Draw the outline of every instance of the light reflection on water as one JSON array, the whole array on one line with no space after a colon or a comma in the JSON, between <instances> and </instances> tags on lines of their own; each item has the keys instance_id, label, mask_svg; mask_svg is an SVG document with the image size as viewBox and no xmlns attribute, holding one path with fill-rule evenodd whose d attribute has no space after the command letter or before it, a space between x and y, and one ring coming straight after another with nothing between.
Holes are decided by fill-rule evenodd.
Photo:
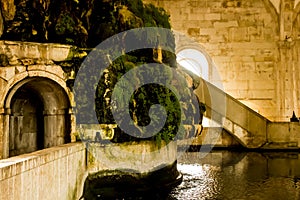
<instances>
[{"instance_id":1,"label":"light reflection on water","mask_svg":"<svg viewBox=\"0 0 300 200\"><path fill-rule=\"evenodd\" d=\"M169 196L169 199L244 199L267 200L272 199L276 200L287 199L300 199L300 160L298 153L247 153L225 152L215 152L209 153L206 157L201 159L198 152L187 153L179 159L178 169L183 175L183 182L173 190Z\"/></svg>"}]
</instances>

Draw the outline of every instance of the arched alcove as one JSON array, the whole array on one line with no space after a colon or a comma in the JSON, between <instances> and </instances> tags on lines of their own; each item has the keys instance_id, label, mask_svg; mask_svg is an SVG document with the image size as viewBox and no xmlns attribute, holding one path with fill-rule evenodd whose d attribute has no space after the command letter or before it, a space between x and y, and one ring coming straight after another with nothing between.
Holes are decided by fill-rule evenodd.
<instances>
[{"instance_id":1,"label":"arched alcove","mask_svg":"<svg viewBox=\"0 0 300 200\"><path fill-rule=\"evenodd\" d=\"M67 94L59 84L47 78L36 77L34 78L29 78L19 82L12 88L7 96L5 104L7 110L9 110L9 138L9 156L13 156L31 152L41 149L55 146L70 142L70 137L71 125L70 116L68 113L70 106Z\"/></svg>"}]
</instances>

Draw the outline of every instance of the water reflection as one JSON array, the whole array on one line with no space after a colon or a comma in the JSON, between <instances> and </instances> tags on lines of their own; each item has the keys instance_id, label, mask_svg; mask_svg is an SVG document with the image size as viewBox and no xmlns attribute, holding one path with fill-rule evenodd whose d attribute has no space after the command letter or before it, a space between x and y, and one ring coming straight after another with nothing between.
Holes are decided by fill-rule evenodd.
<instances>
[{"instance_id":1,"label":"water reflection","mask_svg":"<svg viewBox=\"0 0 300 200\"><path fill-rule=\"evenodd\" d=\"M183 173L184 177L183 183L173 190L169 196L169 199L257 199L279 199L300 199L300 159L298 153L283 152L271 153L258 153L252 152L244 153L224 151L210 152L206 157L202 158L199 152L185 153L179 160L178 169Z\"/></svg>"}]
</instances>

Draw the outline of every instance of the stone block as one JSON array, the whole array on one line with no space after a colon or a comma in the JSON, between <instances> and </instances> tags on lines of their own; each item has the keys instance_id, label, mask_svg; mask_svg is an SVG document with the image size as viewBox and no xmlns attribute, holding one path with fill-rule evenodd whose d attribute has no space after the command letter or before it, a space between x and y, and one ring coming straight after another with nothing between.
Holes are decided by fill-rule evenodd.
<instances>
[{"instance_id":1,"label":"stone block","mask_svg":"<svg viewBox=\"0 0 300 200\"><path fill-rule=\"evenodd\" d=\"M189 28L188 30L188 34L193 37L194 36L199 36L200 34L200 28Z\"/></svg>"},{"instance_id":2,"label":"stone block","mask_svg":"<svg viewBox=\"0 0 300 200\"><path fill-rule=\"evenodd\" d=\"M275 96L275 90L271 89L262 90L258 90L254 89L255 90L250 90L248 94L248 98L251 99L273 99Z\"/></svg>"},{"instance_id":3,"label":"stone block","mask_svg":"<svg viewBox=\"0 0 300 200\"><path fill-rule=\"evenodd\" d=\"M231 12L222 12L221 15L221 20L224 21L233 21L237 19L238 19L239 15L238 17L237 13Z\"/></svg>"},{"instance_id":4,"label":"stone block","mask_svg":"<svg viewBox=\"0 0 300 200\"><path fill-rule=\"evenodd\" d=\"M6 67L4 68L0 68L0 77L5 80L9 80L14 77L15 73L15 68L13 67Z\"/></svg>"},{"instance_id":5,"label":"stone block","mask_svg":"<svg viewBox=\"0 0 300 200\"><path fill-rule=\"evenodd\" d=\"M201 13L189 13L187 14L188 16L188 20L195 20L200 21L201 20L205 20L205 15Z\"/></svg>"},{"instance_id":6,"label":"stone block","mask_svg":"<svg viewBox=\"0 0 300 200\"><path fill-rule=\"evenodd\" d=\"M16 66L15 68L15 72L16 74L21 73L26 71L26 67L24 66Z\"/></svg>"},{"instance_id":7,"label":"stone block","mask_svg":"<svg viewBox=\"0 0 300 200\"><path fill-rule=\"evenodd\" d=\"M274 70L274 63L272 62L264 62L264 60L262 62L258 61L256 61L255 65L256 65L255 67L256 71L265 72L273 72ZM258 60L259 57L254 58L257 60ZM263 60L264 58L264 57L262 58Z\"/></svg>"},{"instance_id":8,"label":"stone block","mask_svg":"<svg viewBox=\"0 0 300 200\"><path fill-rule=\"evenodd\" d=\"M248 90L232 89L228 90L226 90L226 94L227 93L233 97L239 100L247 99L248 95Z\"/></svg>"},{"instance_id":9,"label":"stone block","mask_svg":"<svg viewBox=\"0 0 300 200\"><path fill-rule=\"evenodd\" d=\"M45 71L49 72L58 76L60 76L60 78L64 79L64 72L61 66L55 65L46 65L45 67Z\"/></svg>"},{"instance_id":10,"label":"stone block","mask_svg":"<svg viewBox=\"0 0 300 200\"><path fill-rule=\"evenodd\" d=\"M199 20L189 20L188 23L189 26L192 27L199 27Z\"/></svg>"},{"instance_id":11,"label":"stone block","mask_svg":"<svg viewBox=\"0 0 300 200\"><path fill-rule=\"evenodd\" d=\"M170 16L171 19L171 23L173 21L178 21L178 20L182 22L186 22L188 19L189 21L189 15L191 14L185 13L180 14L182 15L176 14ZM191 19L193 19L192 17ZM181 23L183 24L185 23Z\"/></svg>"},{"instance_id":12,"label":"stone block","mask_svg":"<svg viewBox=\"0 0 300 200\"><path fill-rule=\"evenodd\" d=\"M271 71L250 71L249 69L248 75L248 79L251 80L275 80L274 73Z\"/></svg>"},{"instance_id":13,"label":"stone block","mask_svg":"<svg viewBox=\"0 0 300 200\"><path fill-rule=\"evenodd\" d=\"M268 42L264 42L260 41L258 42L252 41L254 42L249 42L247 43L243 42L239 42L231 43L231 47L235 50L237 49L241 49L242 46L245 49L255 49L253 50L262 49L276 49L277 47L275 43Z\"/></svg>"},{"instance_id":14,"label":"stone block","mask_svg":"<svg viewBox=\"0 0 300 200\"><path fill-rule=\"evenodd\" d=\"M212 8L206 7L200 7L198 8L193 8L189 9L191 10L191 12L195 13L199 13L203 14L208 13L213 13L211 12Z\"/></svg>"},{"instance_id":15,"label":"stone block","mask_svg":"<svg viewBox=\"0 0 300 200\"><path fill-rule=\"evenodd\" d=\"M217 63L221 63L219 64L223 63L226 63L230 61L231 60L230 57L226 56L215 56L213 59L214 62ZM223 66L224 66L224 64L220 65Z\"/></svg>"},{"instance_id":16,"label":"stone block","mask_svg":"<svg viewBox=\"0 0 300 200\"><path fill-rule=\"evenodd\" d=\"M236 21L228 21L222 22L216 21L218 22L214 22L213 24L215 28L225 28L234 27L238 27L238 22Z\"/></svg>"},{"instance_id":17,"label":"stone block","mask_svg":"<svg viewBox=\"0 0 300 200\"><path fill-rule=\"evenodd\" d=\"M214 43L219 43L226 42L227 41L226 37L217 35L213 36L210 36L210 38L209 42Z\"/></svg>"},{"instance_id":18,"label":"stone block","mask_svg":"<svg viewBox=\"0 0 300 200\"><path fill-rule=\"evenodd\" d=\"M37 58L41 57L39 49L39 45L41 44L31 43L33 44L28 43L24 43L20 45L20 51L22 51L23 57L21 58Z\"/></svg>"},{"instance_id":19,"label":"stone block","mask_svg":"<svg viewBox=\"0 0 300 200\"><path fill-rule=\"evenodd\" d=\"M233 130L233 134L238 138L240 138L238 139L244 142L247 141L248 133L246 130L239 126L235 124L234 123ZM247 145L246 142L245 144Z\"/></svg>"},{"instance_id":20,"label":"stone block","mask_svg":"<svg viewBox=\"0 0 300 200\"><path fill-rule=\"evenodd\" d=\"M206 1L206 3L207 7L212 8L222 8L222 1L216 0L218 1Z\"/></svg>"},{"instance_id":21,"label":"stone block","mask_svg":"<svg viewBox=\"0 0 300 200\"><path fill-rule=\"evenodd\" d=\"M274 90L275 88L275 82L271 80L249 80L249 89L252 90Z\"/></svg>"},{"instance_id":22,"label":"stone block","mask_svg":"<svg viewBox=\"0 0 300 200\"><path fill-rule=\"evenodd\" d=\"M223 127L227 130L232 133L233 131L233 122L230 120L226 118L224 118L223 125Z\"/></svg>"},{"instance_id":23,"label":"stone block","mask_svg":"<svg viewBox=\"0 0 300 200\"><path fill-rule=\"evenodd\" d=\"M204 20L212 21L216 21L221 19L221 13L209 13L204 15Z\"/></svg>"},{"instance_id":24,"label":"stone block","mask_svg":"<svg viewBox=\"0 0 300 200\"><path fill-rule=\"evenodd\" d=\"M223 76L224 80L230 81L237 80L238 80L240 76L241 75L234 71L226 71L226 74L224 78Z\"/></svg>"},{"instance_id":25,"label":"stone block","mask_svg":"<svg viewBox=\"0 0 300 200\"><path fill-rule=\"evenodd\" d=\"M236 42L249 42L250 40L248 32L248 29L245 27L232 27L230 28L229 29L229 41Z\"/></svg>"},{"instance_id":26,"label":"stone block","mask_svg":"<svg viewBox=\"0 0 300 200\"><path fill-rule=\"evenodd\" d=\"M187 5L190 7L195 8L201 7L199 8L207 7L207 2L205 1L192 0L188 1Z\"/></svg>"},{"instance_id":27,"label":"stone block","mask_svg":"<svg viewBox=\"0 0 300 200\"><path fill-rule=\"evenodd\" d=\"M213 24L213 22L211 21L204 20L200 20L199 22L199 26L202 28L210 28L214 27Z\"/></svg>"},{"instance_id":28,"label":"stone block","mask_svg":"<svg viewBox=\"0 0 300 200\"><path fill-rule=\"evenodd\" d=\"M197 42L204 43L211 41L210 40L210 36L208 35L201 35L196 38Z\"/></svg>"},{"instance_id":29,"label":"stone block","mask_svg":"<svg viewBox=\"0 0 300 200\"><path fill-rule=\"evenodd\" d=\"M230 90L234 89L241 90L247 90L249 86L248 85L248 81L233 81L229 82L223 82L223 87L224 85L225 90Z\"/></svg>"},{"instance_id":30,"label":"stone block","mask_svg":"<svg viewBox=\"0 0 300 200\"><path fill-rule=\"evenodd\" d=\"M216 29L212 28L200 28L200 35L215 35L216 33Z\"/></svg>"},{"instance_id":31,"label":"stone block","mask_svg":"<svg viewBox=\"0 0 300 200\"><path fill-rule=\"evenodd\" d=\"M255 63L253 62L242 62L241 69L239 69L243 72L247 72L248 74L246 75L248 76L250 72L256 71L255 70ZM248 79L252 80L251 79L251 78L248 77ZM253 59L252 57L248 58L251 59L251 58Z\"/></svg>"}]
</instances>

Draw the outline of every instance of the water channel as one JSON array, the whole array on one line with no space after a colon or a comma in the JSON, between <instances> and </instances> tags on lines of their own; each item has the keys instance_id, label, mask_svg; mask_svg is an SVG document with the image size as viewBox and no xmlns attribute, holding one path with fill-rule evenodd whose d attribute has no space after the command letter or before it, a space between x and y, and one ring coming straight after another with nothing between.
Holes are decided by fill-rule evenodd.
<instances>
[{"instance_id":1,"label":"water channel","mask_svg":"<svg viewBox=\"0 0 300 200\"><path fill-rule=\"evenodd\" d=\"M188 152L182 153L178 160L178 169L183 175L183 182L169 193L162 196L154 194L144 196L125 198L126 199L149 199L192 200L208 200L212 199L223 200L272 200L300 200L300 152L245 152L218 150L207 153L193 152Z\"/></svg>"},{"instance_id":2,"label":"water channel","mask_svg":"<svg viewBox=\"0 0 300 200\"><path fill-rule=\"evenodd\" d=\"M300 199L300 153L284 152L241 152L219 151L213 151L204 156L203 153L195 152L184 153L179 159L178 168L183 175L183 182L173 190L167 199L218 199L224 200L229 199L250 200L248 199L259 200L293 200Z\"/></svg>"}]
</instances>

